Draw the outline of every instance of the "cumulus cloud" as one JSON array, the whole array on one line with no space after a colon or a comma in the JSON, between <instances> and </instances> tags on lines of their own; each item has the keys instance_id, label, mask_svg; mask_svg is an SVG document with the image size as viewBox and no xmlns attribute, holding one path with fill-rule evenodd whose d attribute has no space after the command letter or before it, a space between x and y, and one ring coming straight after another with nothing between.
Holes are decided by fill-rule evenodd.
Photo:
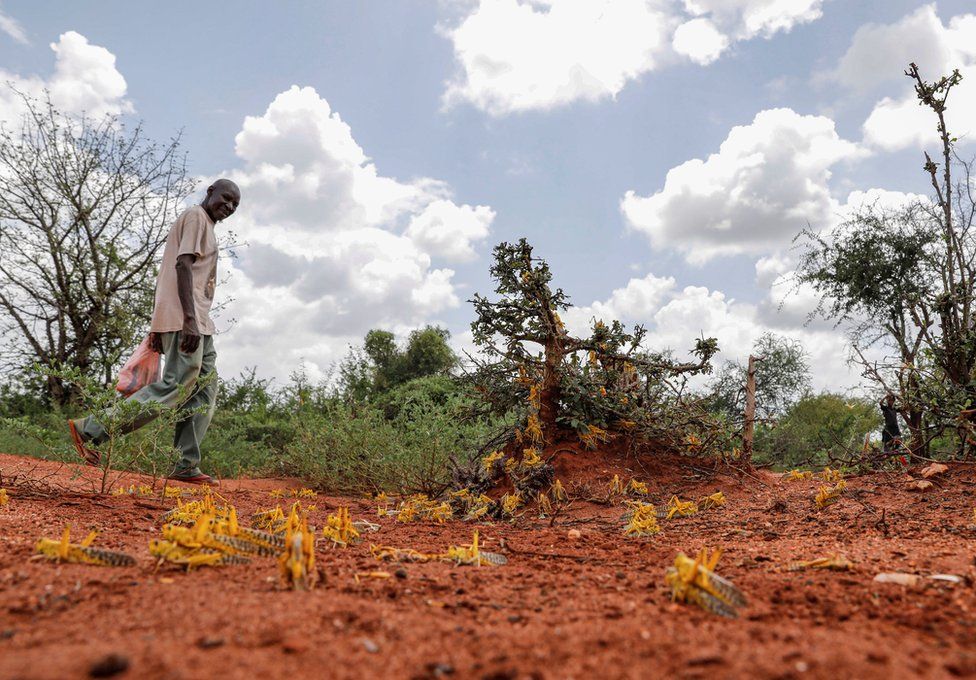
<instances>
[{"instance_id":1,"label":"cumulus cloud","mask_svg":"<svg viewBox=\"0 0 976 680\"><path fill-rule=\"evenodd\" d=\"M803 116L787 108L761 111L750 124L733 128L717 152L704 160L693 159L671 169L661 190L649 196L641 196L632 190L626 193L620 206L630 227L647 235L655 247L674 249L684 254L688 261L699 264L721 255L768 253L787 243L808 224L816 227L829 221L836 207L828 188L832 165L862 155L857 145L840 138L832 120L821 116Z\"/></svg>"},{"instance_id":2,"label":"cumulus cloud","mask_svg":"<svg viewBox=\"0 0 976 680\"><path fill-rule=\"evenodd\" d=\"M756 285L766 293L757 307L760 321L771 328L792 330L802 328L827 331L834 330L834 322L813 315L821 301L821 297L812 286L798 282L796 272L798 250L790 248L759 258L755 265ZM838 227L861 211L870 208L882 211L897 210L910 204L928 201L925 195L872 188L865 191L858 190L849 193L844 203L838 205L832 220L819 230L819 237L829 240Z\"/></svg>"},{"instance_id":3,"label":"cumulus cloud","mask_svg":"<svg viewBox=\"0 0 976 680\"><path fill-rule=\"evenodd\" d=\"M714 24L708 18L696 18L681 24L675 31L672 42L675 52L684 56L701 65L706 65L716 60L726 50L730 43L728 36L719 31Z\"/></svg>"},{"instance_id":4,"label":"cumulus cloud","mask_svg":"<svg viewBox=\"0 0 976 680\"><path fill-rule=\"evenodd\" d=\"M96 117L106 114L118 114L132 112L132 103L125 99L127 88L125 79L117 69L115 56L106 48L89 43L86 37L74 31L69 31L60 35L59 40L49 45L55 54L55 65L53 74L47 78L14 74L0 69L0 83L10 83L17 91L35 97L43 97L46 89L50 94L53 104L66 113L75 114L85 112ZM0 120L15 121L23 114L22 102L19 96L8 87L0 87Z\"/></svg>"},{"instance_id":5,"label":"cumulus cloud","mask_svg":"<svg viewBox=\"0 0 976 680\"><path fill-rule=\"evenodd\" d=\"M768 38L779 32L790 31L794 26L815 21L821 17L823 0L684 0L684 5L687 12L696 16L709 16L714 23L721 27L736 40L744 40L759 36Z\"/></svg>"},{"instance_id":6,"label":"cumulus cloud","mask_svg":"<svg viewBox=\"0 0 976 680\"><path fill-rule=\"evenodd\" d=\"M596 101L616 96L627 84L681 56L703 65L713 62L735 42L760 36L767 37L821 17L821 0L561 0L474 0L461 20L454 26L441 26L441 33L453 43L458 72L448 83L443 102L449 107L465 101L495 116L530 110L545 110L579 101Z\"/></svg>"},{"instance_id":7,"label":"cumulus cloud","mask_svg":"<svg viewBox=\"0 0 976 680\"><path fill-rule=\"evenodd\" d=\"M486 237L495 214L490 207L455 204L445 183L427 177L403 181L382 175L355 139L349 126L313 88L296 86L276 96L261 116L247 116L234 142L240 165L226 173L242 187L242 206L229 225L248 246L240 249L225 295L230 296L229 316L237 320L221 339L222 362L234 371L253 364L272 375L285 376L303 359L310 374L317 378L369 329L377 326L402 331L433 320L438 313L459 305L453 280L454 271L434 263L471 260L475 245Z\"/></svg>"},{"instance_id":8,"label":"cumulus cloud","mask_svg":"<svg viewBox=\"0 0 976 680\"><path fill-rule=\"evenodd\" d=\"M650 318L657 310L668 294L672 292L676 284L675 279L671 277L657 277L651 273L642 278L633 278L624 287L614 290L606 301L596 301L589 305L570 307L563 316L563 320L570 332L582 336L588 335L594 321L603 321L608 323L616 319L637 320Z\"/></svg>"},{"instance_id":9,"label":"cumulus cloud","mask_svg":"<svg viewBox=\"0 0 976 680\"><path fill-rule=\"evenodd\" d=\"M18 21L4 12L0 8L0 31L15 41L23 45L29 45L30 42L25 31Z\"/></svg>"},{"instance_id":10,"label":"cumulus cloud","mask_svg":"<svg viewBox=\"0 0 976 680\"><path fill-rule=\"evenodd\" d=\"M942 38L944 29L933 5L926 5L892 24L878 24L870 23L860 27L854 34L851 44L834 69L821 77L855 91L870 91L886 83L902 80L904 67L914 61L926 68L941 70L949 62L951 57L948 45Z\"/></svg>"},{"instance_id":11,"label":"cumulus cloud","mask_svg":"<svg viewBox=\"0 0 976 680\"><path fill-rule=\"evenodd\" d=\"M533 109L547 109L577 100L592 101L615 96L627 83L655 67L666 48L673 21L664 2L641 0L481 0L457 27L441 29L445 36L452 41L460 72L448 85L443 101L449 106L466 100L494 116Z\"/></svg>"},{"instance_id":12,"label":"cumulus cloud","mask_svg":"<svg viewBox=\"0 0 976 680\"><path fill-rule=\"evenodd\" d=\"M459 262L472 261L476 256L474 244L488 236L490 225L496 215L489 206L459 206L448 200L439 199L432 202L419 214L412 218L405 235L425 251L448 261Z\"/></svg>"},{"instance_id":13,"label":"cumulus cloud","mask_svg":"<svg viewBox=\"0 0 976 680\"><path fill-rule=\"evenodd\" d=\"M731 299L722 292L699 286L677 287L673 278L664 278L649 275L629 281L624 287L614 291L608 299L568 310L563 317L572 333L585 333L591 317L643 324L648 331L645 347L656 350L672 349L678 357L685 357L699 337L716 337L721 351L713 362L716 366L727 360L745 361L756 340L765 332L775 332L801 341L809 352L814 366L815 388L836 390L855 385L858 380L846 364L847 346L844 336L830 327L806 327L802 323L784 322L764 317L759 306Z\"/></svg>"},{"instance_id":14,"label":"cumulus cloud","mask_svg":"<svg viewBox=\"0 0 976 680\"><path fill-rule=\"evenodd\" d=\"M850 46L835 69L821 77L838 83L850 91L863 95L884 87L891 87L894 80L902 83L896 95L885 97L878 101L863 125L865 143L888 152L938 143L934 117L929 110L919 106L912 86L903 74L904 68L912 61L918 64L924 78L934 80L959 68L964 80L951 94L946 115L950 131L960 137L971 133L976 115L976 40L976 13L952 17L946 25L939 17L934 4L929 4L891 24L867 24L855 33Z\"/></svg>"}]
</instances>

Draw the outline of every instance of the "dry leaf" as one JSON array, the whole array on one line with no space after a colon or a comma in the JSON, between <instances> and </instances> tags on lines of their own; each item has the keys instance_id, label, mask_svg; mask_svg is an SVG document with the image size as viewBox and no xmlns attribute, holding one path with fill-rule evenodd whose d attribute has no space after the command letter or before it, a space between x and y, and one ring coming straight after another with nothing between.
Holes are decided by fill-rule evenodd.
<instances>
[{"instance_id":1,"label":"dry leaf","mask_svg":"<svg viewBox=\"0 0 976 680\"><path fill-rule=\"evenodd\" d=\"M921 476L926 479L933 476L947 471L948 467L946 465L938 463L932 463L921 471Z\"/></svg>"},{"instance_id":2,"label":"dry leaf","mask_svg":"<svg viewBox=\"0 0 976 680\"><path fill-rule=\"evenodd\" d=\"M909 484L909 489L917 491L926 491L930 489L934 486L932 482L925 480L915 480Z\"/></svg>"}]
</instances>

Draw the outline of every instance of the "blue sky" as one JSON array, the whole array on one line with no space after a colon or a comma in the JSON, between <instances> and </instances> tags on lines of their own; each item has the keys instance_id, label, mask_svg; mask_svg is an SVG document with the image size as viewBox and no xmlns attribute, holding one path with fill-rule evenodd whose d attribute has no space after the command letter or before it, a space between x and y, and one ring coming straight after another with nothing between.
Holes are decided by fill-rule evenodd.
<instances>
[{"instance_id":1,"label":"blue sky","mask_svg":"<svg viewBox=\"0 0 976 680\"><path fill-rule=\"evenodd\" d=\"M552 266L557 280L580 308L570 319L577 328L592 316L611 315L652 327L652 341L681 349L700 333L716 335L728 358L741 357L763 329L786 333L804 340L818 364L820 386L847 386L854 380L843 362L844 337L826 326L801 324L809 296L795 295L785 312L778 310L784 287L770 285L791 270L790 240L803 220L825 229L844 215L851 191L885 190L885 201L926 190L918 159L924 141L898 133L912 122L902 108L874 126L865 125L874 111L907 98L906 53L929 69L976 66L976 18L968 22L969 1L703 0L587 2L536 0L198 3L46 2L3 0L0 67L6 76L44 83L77 77L88 109L130 110L157 139L182 129L192 172L206 178L229 172L242 182L245 203L231 226L253 244L234 267L229 262L232 326L218 342L225 374L250 365L282 378L302 359L322 374L367 327L382 326L404 333L419 323L443 322L464 347L471 293L490 289L487 272L492 244L526 235ZM287 154L301 153L302 132L336 114L348 129L330 129L304 172ZM735 126L745 126L736 148L666 184L671 170L718 152ZM976 112L976 73L960 92L960 126ZM110 66L96 46L109 52L125 89L97 84ZM296 211L287 194L304 181L317 186ZM396 201L376 197L384 192L372 175L395 182ZM92 77L68 66L92 58L102 70ZM49 47L70 32L80 36L57 53ZM564 91L544 92L562 77L568 78ZM265 121L243 133L245 116ZM344 195L340 186L372 187ZM368 160L348 150L351 138ZM905 48L917 38L919 56Z\"/></svg>"}]
</instances>

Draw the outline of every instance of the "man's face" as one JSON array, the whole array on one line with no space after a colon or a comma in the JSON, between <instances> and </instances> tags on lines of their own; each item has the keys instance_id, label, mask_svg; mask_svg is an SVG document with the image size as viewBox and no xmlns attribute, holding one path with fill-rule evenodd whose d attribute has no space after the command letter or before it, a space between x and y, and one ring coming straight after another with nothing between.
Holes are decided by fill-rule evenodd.
<instances>
[{"instance_id":1,"label":"man's face","mask_svg":"<svg viewBox=\"0 0 976 680\"><path fill-rule=\"evenodd\" d=\"M204 206L216 222L229 218L235 212L240 203L241 198L239 189L232 184L226 183L222 184L217 184L209 191Z\"/></svg>"}]
</instances>

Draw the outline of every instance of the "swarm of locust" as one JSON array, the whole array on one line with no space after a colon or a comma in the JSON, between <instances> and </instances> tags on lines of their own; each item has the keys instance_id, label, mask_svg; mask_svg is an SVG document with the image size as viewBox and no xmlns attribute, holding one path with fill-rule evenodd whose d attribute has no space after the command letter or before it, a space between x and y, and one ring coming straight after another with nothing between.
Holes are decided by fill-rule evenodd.
<instances>
[{"instance_id":1,"label":"swarm of locust","mask_svg":"<svg viewBox=\"0 0 976 680\"><path fill-rule=\"evenodd\" d=\"M443 523L452 518L453 512L449 504L431 499L425 494L416 494L409 497L400 503L396 510L387 510L382 514L395 515L398 522L428 521Z\"/></svg>"},{"instance_id":2,"label":"swarm of locust","mask_svg":"<svg viewBox=\"0 0 976 680\"><path fill-rule=\"evenodd\" d=\"M712 494L702 497L697 504L700 511L705 511L717 507L725 505L726 499L722 491L718 491Z\"/></svg>"},{"instance_id":3,"label":"swarm of locust","mask_svg":"<svg viewBox=\"0 0 976 680\"><path fill-rule=\"evenodd\" d=\"M280 577L285 587L295 590L308 590L313 589L317 581L318 575L315 569L315 536L309 529L306 516L298 512L297 503L293 506L287 522L284 540L284 549L280 554L278 558Z\"/></svg>"},{"instance_id":4,"label":"swarm of locust","mask_svg":"<svg viewBox=\"0 0 976 680\"><path fill-rule=\"evenodd\" d=\"M279 505L273 508L256 512L251 517L251 522L254 527L271 533L276 533L283 532L287 521L282 509Z\"/></svg>"},{"instance_id":5,"label":"swarm of locust","mask_svg":"<svg viewBox=\"0 0 976 680\"><path fill-rule=\"evenodd\" d=\"M177 506L165 513L161 518L164 523L188 526L194 525L201 516L206 515L219 518L226 519L230 512L232 506L221 496L207 486L207 491L201 499L184 503L181 498L177 498ZM218 504L218 500L224 503Z\"/></svg>"},{"instance_id":6,"label":"swarm of locust","mask_svg":"<svg viewBox=\"0 0 976 680\"><path fill-rule=\"evenodd\" d=\"M846 487L846 483L842 478L832 487L821 486L817 494L814 499L816 505L818 509L823 509L836 502Z\"/></svg>"},{"instance_id":7,"label":"swarm of locust","mask_svg":"<svg viewBox=\"0 0 976 680\"><path fill-rule=\"evenodd\" d=\"M176 523L165 524L161 530L161 538L150 540L150 553L161 562L170 562L190 569L201 566L212 566L247 563L252 556L276 556L285 549L283 536L260 529L239 525L235 507L220 507L219 515L207 512L197 515L191 527ZM178 513L175 518L183 520L187 515Z\"/></svg>"},{"instance_id":8,"label":"swarm of locust","mask_svg":"<svg viewBox=\"0 0 976 680\"><path fill-rule=\"evenodd\" d=\"M549 490L553 501L557 503L569 502L569 496L565 488L559 479L556 479Z\"/></svg>"},{"instance_id":9,"label":"swarm of locust","mask_svg":"<svg viewBox=\"0 0 976 680\"><path fill-rule=\"evenodd\" d=\"M44 538L39 539L35 546L38 557L43 557L51 561L108 566L132 566L136 564L136 560L129 554L92 547L92 543L98 534L92 530L80 544L70 544L70 530L67 525L63 531L60 541Z\"/></svg>"},{"instance_id":10,"label":"swarm of locust","mask_svg":"<svg viewBox=\"0 0 976 680\"><path fill-rule=\"evenodd\" d=\"M808 470L809 471L800 471L796 469L792 469L785 478L788 481L797 481L804 480L812 478L812 472Z\"/></svg>"},{"instance_id":11,"label":"swarm of locust","mask_svg":"<svg viewBox=\"0 0 976 680\"><path fill-rule=\"evenodd\" d=\"M644 537L653 535L660 532L660 527L657 521L657 513L654 505L640 502L628 501L628 505L630 509L624 516L625 525L623 530L625 535L635 537Z\"/></svg>"},{"instance_id":12,"label":"swarm of locust","mask_svg":"<svg viewBox=\"0 0 976 680\"><path fill-rule=\"evenodd\" d=\"M619 475L615 474L609 483L608 492L608 500L612 500L626 493L626 488L620 479Z\"/></svg>"},{"instance_id":13,"label":"swarm of locust","mask_svg":"<svg viewBox=\"0 0 976 680\"><path fill-rule=\"evenodd\" d=\"M462 520L467 521L480 519L486 516L492 511L494 503L492 499L484 494L478 493L474 493L468 488L462 488L449 494L449 502L456 513L461 516Z\"/></svg>"},{"instance_id":14,"label":"swarm of locust","mask_svg":"<svg viewBox=\"0 0 976 680\"><path fill-rule=\"evenodd\" d=\"M807 561L799 561L791 563L787 568L787 571L800 571L808 569L821 569L841 571L853 570L853 564L844 555L832 554L831 555Z\"/></svg>"},{"instance_id":15,"label":"swarm of locust","mask_svg":"<svg viewBox=\"0 0 976 680\"><path fill-rule=\"evenodd\" d=\"M746 605L746 600L741 591L733 584L715 573L715 567L722 553L721 549L717 549L709 556L707 548L702 548L694 560L679 552L673 566L666 570L666 580L671 589L673 601L692 603L711 613L730 618L736 618L738 614L737 609Z\"/></svg>"},{"instance_id":16,"label":"swarm of locust","mask_svg":"<svg viewBox=\"0 0 976 680\"><path fill-rule=\"evenodd\" d=\"M633 477L628 484L626 490L629 495L641 497L645 497L648 495L649 491L646 483L640 482Z\"/></svg>"},{"instance_id":17,"label":"swarm of locust","mask_svg":"<svg viewBox=\"0 0 976 680\"><path fill-rule=\"evenodd\" d=\"M840 482L842 480L843 476L840 470L836 470L832 469L827 465L822 472L821 477L825 482L832 483Z\"/></svg>"},{"instance_id":18,"label":"swarm of locust","mask_svg":"<svg viewBox=\"0 0 976 680\"><path fill-rule=\"evenodd\" d=\"M9 502L8 491L4 488L0 488L0 508L6 507Z\"/></svg>"},{"instance_id":19,"label":"swarm of locust","mask_svg":"<svg viewBox=\"0 0 976 680\"><path fill-rule=\"evenodd\" d=\"M370 550L375 558L382 561L413 562L445 561L460 565L484 566L488 565L499 566L507 563L507 558L501 554L480 550L479 535L477 529L473 535L472 543L466 546L450 546L444 553L424 553L411 549L396 548L391 546L384 546L372 545Z\"/></svg>"},{"instance_id":20,"label":"swarm of locust","mask_svg":"<svg viewBox=\"0 0 976 680\"><path fill-rule=\"evenodd\" d=\"M676 517L685 517L697 514L699 510L698 505L692 501L682 501L674 494L663 509L658 511L658 517L670 520Z\"/></svg>"},{"instance_id":21,"label":"swarm of locust","mask_svg":"<svg viewBox=\"0 0 976 680\"><path fill-rule=\"evenodd\" d=\"M153 496L154 494L153 490L150 486L142 484L143 485L131 485L127 488L123 486L118 487L112 491L111 495L115 496L126 495Z\"/></svg>"},{"instance_id":22,"label":"swarm of locust","mask_svg":"<svg viewBox=\"0 0 976 680\"><path fill-rule=\"evenodd\" d=\"M523 499L521 493L517 492L504 494L499 501L500 506L503 518L504 517L514 518L517 511L523 504Z\"/></svg>"},{"instance_id":23,"label":"swarm of locust","mask_svg":"<svg viewBox=\"0 0 976 680\"><path fill-rule=\"evenodd\" d=\"M348 547L350 544L357 543L361 540L359 531L352 521L347 507L340 507L335 514L331 514L327 517L326 525L323 529L323 537L331 542L333 546L337 546Z\"/></svg>"}]
</instances>

